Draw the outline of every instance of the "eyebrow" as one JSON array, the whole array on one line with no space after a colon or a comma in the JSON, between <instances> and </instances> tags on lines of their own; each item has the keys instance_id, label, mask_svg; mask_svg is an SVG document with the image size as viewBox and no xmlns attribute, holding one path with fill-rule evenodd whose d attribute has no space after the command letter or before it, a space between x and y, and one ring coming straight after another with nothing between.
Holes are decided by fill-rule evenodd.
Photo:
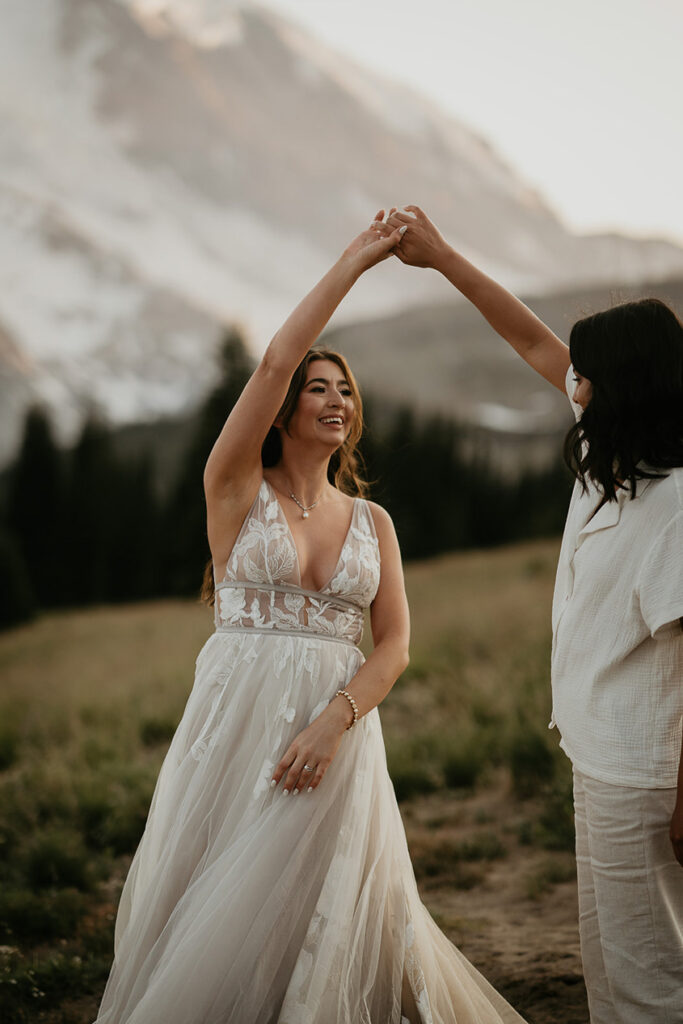
<instances>
[{"instance_id":1,"label":"eyebrow","mask_svg":"<svg viewBox=\"0 0 683 1024\"><path fill-rule=\"evenodd\" d=\"M306 382L306 386L315 383L321 383L326 385L330 383L330 380L325 378L312 378ZM348 387L348 382L345 378L341 378L336 382L339 384L346 384Z\"/></svg>"}]
</instances>

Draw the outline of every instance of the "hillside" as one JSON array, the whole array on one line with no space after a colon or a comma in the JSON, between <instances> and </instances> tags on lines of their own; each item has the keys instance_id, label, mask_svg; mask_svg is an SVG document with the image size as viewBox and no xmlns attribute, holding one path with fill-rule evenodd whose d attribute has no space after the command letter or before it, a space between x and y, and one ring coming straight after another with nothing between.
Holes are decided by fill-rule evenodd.
<instances>
[{"instance_id":1,"label":"hillside","mask_svg":"<svg viewBox=\"0 0 683 1024\"><path fill-rule=\"evenodd\" d=\"M457 298L457 292L445 283L442 302L400 312L390 316L329 330L324 336L325 343L344 352L364 388L390 401L411 404L424 413L440 413L480 428L476 435L501 466L548 463L560 450L562 437L573 419L564 395L544 382L488 325L472 305ZM572 324L580 318L620 302L647 296L659 297L683 316L683 277L627 287L618 283L521 296L527 304L567 344Z\"/></svg>"},{"instance_id":2,"label":"hillside","mask_svg":"<svg viewBox=\"0 0 683 1024\"><path fill-rule=\"evenodd\" d=\"M422 414L439 414L467 425L471 452L486 452L503 476L515 476L521 467L545 468L560 455L564 434L573 420L565 396L544 382L495 333L469 303L450 298L457 294L447 285L441 301L375 319L332 328L325 332L320 342L342 351L348 358L365 396L372 396L374 415L381 420L397 404L408 404ZM683 316L683 277L628 287L618 285L571 289L548 294L524 295L523 299L566 343L574 320L618 302L646 296L659 296ZM171 480L196 423L193 415L122 427L115 440L122 454L149 451L163 484Z\"/></svg>"},{"instance_id":3,"label":"hillside","mask_svg":"<svg viewBox=\"0 0 683 1024\"><path fill-rule=\"evenodd\" d=\"M577 281L640 281L682 272L683 250L662 240L573 236L551 210L481 137L402 84L388 81L342 57L271 11L250 3L193 4L136 0L34 0L28 5L1 0L0 93L4 113L0 141L0 333L10 344L0 343L0 462L7 460L17 441L18 414L30 398L40 397L55 411L62 436L72 436L87 405L97 402L116 423L186 411L211 382L212 361L222 324L244 324L257 353L287 313L327 267L350 237L381 205L419 201L463 251L519 290L555 290ZM408 277L387 264L353 290L337 322L372 318L439 297L438 282L418 273Z\"/></svg>"}]
</instances>

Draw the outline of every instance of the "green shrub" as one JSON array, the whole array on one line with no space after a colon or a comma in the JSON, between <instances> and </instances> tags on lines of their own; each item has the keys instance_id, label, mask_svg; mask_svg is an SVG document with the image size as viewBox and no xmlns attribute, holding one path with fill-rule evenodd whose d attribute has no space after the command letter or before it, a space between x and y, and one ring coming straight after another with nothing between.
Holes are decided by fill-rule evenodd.
<instances>
[{"instance_id":1,"label":"green shrub","mask_svg":"<svg viewBox=\"0 0 683 1024\"><path fill-rule=\"evenodd\" d=\"M483 880L483 872L463 862L461 844L454 844L448 841L443 841L422 849L418 847L413 851L413 866L416 878L429 887L448 885L464 890L472 888Z\"/></svg>"},{"instance_id":2,"label":"green shrub","mask_svg":"<svg viewBox=\"0 0 683 1024\"><path fill-rule=\"evenodd\" d=\"M153 765L131 767L128 771L121 771L111 783L111 810L102 827L102 841L116 855L133 852L141 839L146 823L157 774L157 768Z\"/></svg>"},{"instance_id":3,"label":"green shrub","mask_svg":"<svg viewBox=\"0 0 683 1024\"><path fill-rule=\"evenodd\" d=\"M76 928L85 908L84 898L83 894L74 889L49 890L36 893L26 889L5 887L0 892L0 942L10 942L16 940L34 944L56 938L71 937Z\"/></svg>"},{"instance_id":4,"label":"green shrub","mask_svg":"<svg viewBox=\"0 0 683 1024\"><path fill-rule=\"evenodd\" d=\"M101 770L108 762L115 761L121 757L122 751L120 745L107 738L103 739L95 735L87 737L81 745L81 758L84 765L95 771Z\"/></svg>"},{"instance_id":5,"label":"green shrub","mask_svg":"<svg viewBox=\"0 0 683 1024\"><path fill-rule=\"evenodd\" d=\"M175 721L170 718L158 717L150 717L142 720L139 727L140 738L145 746L152 747L170 742L174 734L177 727Z\"/></svg>"},{"instance_id":6,"label":"green shrub","mask_svg":"<svg viewBox=\"0 0 683 1024\"><path fill-rule=\"evenodd\" d=\"M105 841L115 855L134 852L139 843L145 828L152 793L145 795L132 795L131 800L116 808L108 822L104 834Z\"/></svg>"},{"instance_id":7,"label":"green shrub","mask_svg":"<svg viewBox=\"0 0 683 1024\"><path fill-rule=\"evenodd\" d=\"M75 818L78 827L87 845L94 850L106 850L115 855L132 852L136 847L144 831L157 773L156 764L125 763L118 761L109 761L98 770L87 774L75 788L76 813Z\"/></svg>"},{"instance_id":8,"label":"green shrub","mask_svg":"<svg viewBox=\"0 0 683 1024\"><path fill-rule=\"evenodd\" d=\"M499 728L501 721L501 717L499 713L495 711L492 705L483 700L475 698L472 702L470 712L474 723L478 726L486 729Z\"/></svg>"},{"instance_id":9,"label":"green shrub","mask_svg":"<svg viewBox=\"0 0 683 1024\"><path fill-rule=\"evenodd\" d=\"M453 789L474 788L486 767L495 762L490 728L486 726L475 729L471 732L450 739L449 743L444 747L442 755L442 768L444 780L447 787Z\"/></svg>"},{"instance_id":10,"label":"green shrub","mask_svg":"<svg viewBox=\"0 0 683 1024\"><path fill-rule=\"evenodd\" d=\"M25 958L18 950L6 947L0 950L0 1005L2 1009L2 1024L24 1024L43 1019L43 1012L58 1006L65 1000L72 997L99 994L110 969L110 955L85 953L81 956L71 951L40 957ZM58 1020L66 1022L72 1020L61 1011Z\"/></svg>"},{"instance_id":11,"label":"green shrub","mask_svg":"<svg viewBox=\"0 0 683 1024\"><path fill-rule=\"evenodd\" d=\"M441 784L436 739L430 734L419 734L387 745L387 764L394 787L397 800L401 802L418 795L428 794L437 790Z\"/></svg>"},{"instance_id":12,"label":"green shrub","mask_svg":"<svg viewBox=\"0 0 683 1024\"><path fill-rule=\"evenodd\" d=\"M481 833L471 840L465 841L456 846L455 850L461 859L468 862L483 860L488 861L504 858L507 854L507 849L495 833Z\"/></svg>"},{"instance_id":13,"label":"green shrub","mask_svg":"<svg viewBox=\"0 0 683 1024\"><path fill-rule=\"evenodd\" d=\"M14 765L18 758L19 746L19 739L16 731L5 725L0 726L0 771L6 770Z\"/></svg>"},{"instance_id":14,"label":"green shrub","mask_svg":"<svg viewBox=\"0 0 683 1024\"><path fill-rule=\"evenodd\" d=\"M547 850L574 851L575 845L574 813L571 775L553 786L546 797L544 807L537 824L538 830L538 844Z\"/></svg>"},{"instance_id":15,"label":"green shrub","mask_svg":"<svg viewBox=\"0 0 683 1024\"><path fill-rule=\"evenodd\" d=\"M573 858L559 858L555 857L546 861L534 874L529 876L526 881L526 895L531 899L537 899L551 891L556 885L573 880L576 876L576 865Z\"/></svg>"},{"instance_id":16,"label":"green shrub","mask_svg":"<svg viewBox=\"0 0 683 1024\"><path fill-rule=\"evenodd\" d=\"M79 788L77 794L79 826L85 841L90 848L100 850L107 848L110 842L110 822L114 807L114 802L111 795L106 786L106 782L102 783L90 779Z\"/></svg>"},{"instance_id":17,"label":"green shrub","mask_svg":"<svg viewBox=\"0 0 683 1024\"><path fill-rule=\"evenodd\" d=\"M508 760L515 794L521 798L527 798L536 794L553 779L555 772L555 758L545 737L533 729L521 728L511 736L508 746Z\"/></svg>"},{"instance_id":18,"label":"green shrub","mask_svg":"<svg viewBox=\"0 0 683 1024\"><path fill-rule=\"evenodd\" d=\"M416 796L431 793L437 790L438 786L432 774L426 769L408 766L403 768L399 767L391 769L391 777L395 792L396 798L399 803Z\"/></svg>"},{"instance_id":19,"label":"green shrub","mask_svg":"<svg viewBox=\"0 0 683 1024\"><path fill-rule=\"evenodd\" d=\"M483 766L482 759L473 755L466 747L458 751L454 751L445 757L443 763L443 774L446 787L454 789L474 787L481 773Z\"/></svg>"},{"instance_id":20,"label":"green shrub","mask_svg":"<svg viewBox=\"0 0 683 1024\"><path fill-rule=\"evenodd\" d=\"M65 888L72 887L82 890L90 889L94 879L89 856L78 833L64 829L53 828L43 830L32 837L25 846L19 856L23 875L30 884L38 888Z\"/></svg>"},{"instance_id":21,"label":"green shrub","mask_svg":"<svg viewBox=\"0 0 683 1024\"><path fill-rule=\"evenodd\" d=\"M413 864L416 875L420 880L432 886L449 885L462 889L468 889L480 883L484 876L482 870L473 868L473 864L479 862L489 862L507 856L507 849L494 833L481 833L470 840L459 842L444 840L421 847L418 842L413 851Z\"/></svg>"},{"instance_id":22,"label":"green shrub","mask_svg":"<svg viewBox=\"0 0 683 1024\"><path fill-rule=\"evenodd\" d=\"M30 812L30 799L27 794L26 802L22 801L24 789L20 778L4 778L0 784L0 878L12 873L12 866L11 859L18 846L34 825L34 821Z\"/></svg>"},{"instance_id":23,"label":"green shrub","mask_svg":"<svg viewBox=\"0 0 683 1024\"><path fill-rule=\"evenodd\" d=\"M520 845L525 846L533 846L535 835L535 830L534 823L527 819L525 819L519 823L515 831L516 831L517 839Z\"/></svg>"},{"instance_id":24,"label":"green shrub","mask_svg":"<svg viewBox=\"0 0 683 1024\"><path fill-rule=\"evenodd\" d=\"M387 744L387 757L389 769L399 801L415 795L430 793L445 786L455 789L473 787L491 760L491 732L487 727L473 730L468 727L466 734L453 736L451 732L427 732Z\"/></svg>"}]
</instances>

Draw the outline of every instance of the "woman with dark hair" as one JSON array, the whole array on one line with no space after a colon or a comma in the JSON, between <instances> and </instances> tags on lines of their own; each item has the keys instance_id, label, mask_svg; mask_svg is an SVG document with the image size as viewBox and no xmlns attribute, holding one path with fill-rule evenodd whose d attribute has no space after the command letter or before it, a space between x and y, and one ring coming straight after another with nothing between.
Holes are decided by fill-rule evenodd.
<instances>
[{"instance_id":1,"label":"woman with dark hair","mask_svg":"<svg viewBox=\"0 0 683 1024\"><path fill-rule=\"evenodd\" d=\"M391 228L407 228L395 253L406 264L437 269L478 308L495 330L545 379L567 393L578 420L566 440L566 457L577 478L568 514L559 561L553 606L552 720L562 735L561 745L573 762L581 945L592 1024L671 1024L683 1021L683 584L683 327L670 308L654 299L628 303L579 321L572 329L569 348L520 301L453 250L418 206L392 211L387 221Z\"/></svg>"},{"instance_id":2,"label":"woman with dark hair","mask_svg":"<svg viewBox=\"0 0 683 1024\"><path fill-rule=\"evenodd\" d=\"M158 778L146 829L123 889L116 925L115 958L97 1024L512 1024L523 1021L439 931L419 899L401 821L387 769L377 707L408 662L409 623L399 548L390 518L382 508L365 500L354 449L362 429L361 399L346 361L335 352L309 349L348 290L365 270L387 257L401 235L378 223L360 235L277 332L222 429L205 467L205 489L215 592L215 631L199 654L194 687ZM366 662L357 646L368 607L375 647Z\"/></svg>"}]
</instances>

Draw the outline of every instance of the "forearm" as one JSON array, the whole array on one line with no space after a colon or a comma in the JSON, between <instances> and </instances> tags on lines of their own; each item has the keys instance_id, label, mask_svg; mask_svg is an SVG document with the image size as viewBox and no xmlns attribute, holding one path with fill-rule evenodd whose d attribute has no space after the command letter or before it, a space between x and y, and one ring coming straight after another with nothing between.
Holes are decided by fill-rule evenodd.
<instances>
[{"instance_id":1,"label":"forearm","mask_svg":"<svg viewBox=\"0 0 683 1024\"><path fill-rule=\"evenodd\" d=\"M297 306L277 332L271 341L263 357L263 365L281 375L290 376L320 334L343 299L361 274L358 264L342 256Z\"/></svg>"},{"instance_id":2,"label":"forearm","mask_svg":"<svg viewBox=\"0 0 683 1024\"><path fill-rule=\"evenodd\" d=\"M389 226L404 225L407 231L395 252L400 260L409 265L436 269L476 307L497 333L501 335L534 370L559 389L564 391L566 374L570 362L568 348L535 314L510 292L470 263L447 243L436 227L418 206L406 206L405 212L393 211L388 219Z\"/></svg>"},{"instance_id":3,"label":"forearm","mask_svg":"<svg viewBox=\"0 0 683 1024\"><path fill-rule=\"evenodd\" d=\"M548 327L518 298L451 248L446 247L434 267L477 308L495 331L499 334L528 362L532 362L534 349L547 342L550 332Z\"/></svg>"},{"instance_id":4,"label":"forearm","mask_svg":"<svg viewBox=\"0 0 683 1024\"><path fill-rule=\"evenodd\" d=\"M407 643L400 637L387 637L377 645L351 681L345 688L357 704L359 720L382 702L408 664L409 659ZM340 729L345 730L350 726L353 720L353 708L345 696L337 696L332 701L324 713L336 722Z\"/></svg>"},{"instance_id":5,"label":"forearm","mask_svg":"<svg viewBox=\"0 0 683 1024\"><path fill-rule=\"evenodd\" d=\"M254 472L256 467L260 472L260 456L261 444L284 400L293 374L341 301L361 273L357 263L342 256L297 306L271 341L263 357L232 410L210 454L205 470L204 481L207 494L218 487L223 494L229 486L234 494L238 491L233 480L246 470Z\"/></svg>"}]
</instances>

